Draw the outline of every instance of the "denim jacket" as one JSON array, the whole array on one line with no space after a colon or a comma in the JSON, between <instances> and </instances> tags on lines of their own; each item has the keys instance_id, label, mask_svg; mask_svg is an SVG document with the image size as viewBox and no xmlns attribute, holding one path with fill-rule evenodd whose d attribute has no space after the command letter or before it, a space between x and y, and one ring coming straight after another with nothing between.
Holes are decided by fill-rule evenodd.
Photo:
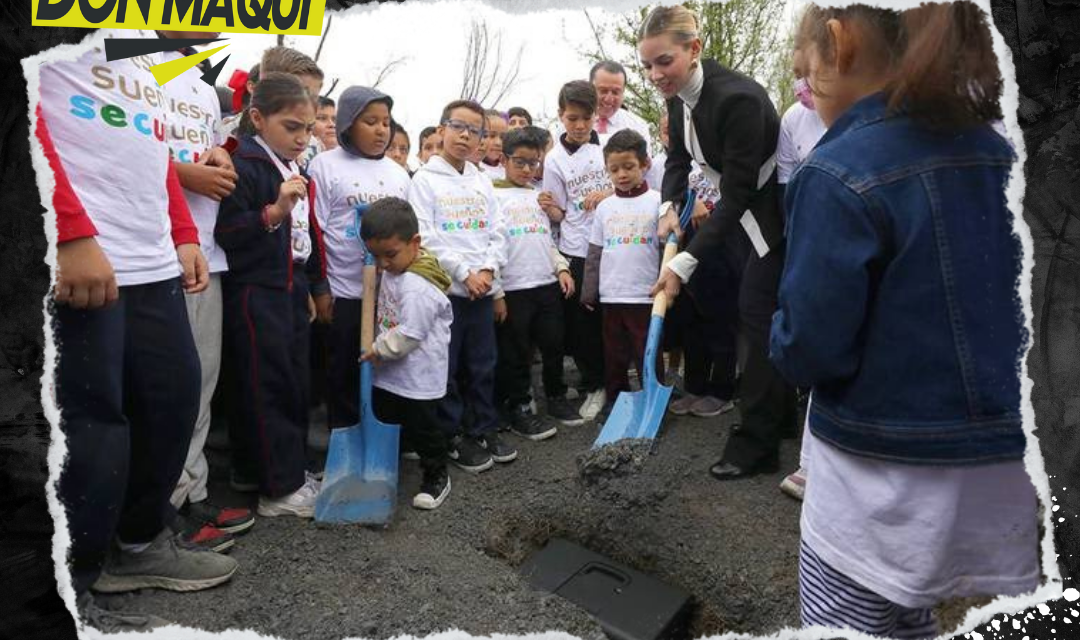
<instances>
[{"instance_id":1,"label":"denim jacket","mask_svg":"<svg viewBox=\"0 0 1080 640\"><path fill-rule=\"evenodd\" d=\"M986 125L959 132L933 132L906 116L889 113L882 93L858 101L830 129L787 186L787 258L770 339L770 359L790 383L814 388L808 426L817 437L852 454L910 464L953 465L984 464L1021 458L1025 447L1020 415L1019 359L1028 343L1017 290L1021 252L1003 190L1015 157L1007 141Z\"/></svg>"}]
</instances>

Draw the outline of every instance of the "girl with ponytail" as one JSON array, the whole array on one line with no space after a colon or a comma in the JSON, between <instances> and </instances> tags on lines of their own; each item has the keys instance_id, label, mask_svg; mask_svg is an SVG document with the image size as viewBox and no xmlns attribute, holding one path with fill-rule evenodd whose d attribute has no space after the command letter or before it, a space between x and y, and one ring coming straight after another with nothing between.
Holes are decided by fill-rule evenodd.
<instances>
[{"instance_id":1,"label":"girl with ponytail","mask_svg":"<svg viewBox=\"0 0 1080 640\"><path fill-rule=\"evenodd\" d=\"M1008 143L989 124L1000 117L1001 84L985 14L969 1L923 6L903 13L857 5L840 8L808 8L799 29L815 104L829 130L786 187L787 253L770 340L770 358L790 383L813 388L805 447L810 468L801 520L800 588L802 624L847 628L886 637L929 638L938 634L932 607L953 597L1024 593L1038 586L1037 496L1024 467L1025 436L1021 428L1018 359L1027 343L1017 288L1021 252L1003 190L1016 160Z\"/></svg>"}]
</instances>

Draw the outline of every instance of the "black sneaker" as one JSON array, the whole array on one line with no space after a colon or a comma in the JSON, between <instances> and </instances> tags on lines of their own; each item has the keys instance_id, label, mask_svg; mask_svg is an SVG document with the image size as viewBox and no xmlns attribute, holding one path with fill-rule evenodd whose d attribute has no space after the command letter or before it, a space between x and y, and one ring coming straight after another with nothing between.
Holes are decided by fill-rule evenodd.
<instances>
[{"instance_id":1,"label":"black sneaker","mask_svg":"<svg viewBox=\"0 0 1080 640\"><path fill-rule=\"evenodd\" d=\"M479 441L489 454L491 459L500 463L508 463L516 459L518 454L516 448L504 441L498 432L493 432L482 437Z\"/></svg>"},{"instance_id":2,"label":"black sneaker","mask_svg":"<svg viewBox=\"0 0 1080 640\"><path fill-rule=\"evenodd\" d=\"M580 403L575 402L563 397L548 397L546 404L546 414L566 426L579 426L584 425L585 421L580 414Z\"/></svg>"},{"instance_id":3,"label":"black sneaker","mask_svg":"<svg viewBox=\"0 0 1080 640\"><path fill-rule=\"evenodd\" d=\"M445 500L450 493L451 487L449 476L445 467L437 471L430 472L425 469L419 493L414 496L412 504L415 508L427 510L437 509Z\"/></svg>"},{"instance_id":4,"label":"black sneaker","mask_svg":"<svg viewBox=\"0 0 1080 640\"><path fill-rule=\"evenodd\" d=\"M491 455L477 439L467 436L458 436L453 439L448 455L451 461L463 470L473 473L478 473L490 469L493 465L493 460Z\"/></svg>"},{"instance_id":5,"label":"black sneaker","mask_svg":"<svg viewBox=\"0 0 1080 640\"><path fill-rule=\"evenodd\" d=\"M524 438L535 441L545 440L557 434L557 428L553 425L547 424L543 418L532 413L529 405L522 405L515 409L511 409L509 419L509 430Z\"/></svg>"}]
</instances>

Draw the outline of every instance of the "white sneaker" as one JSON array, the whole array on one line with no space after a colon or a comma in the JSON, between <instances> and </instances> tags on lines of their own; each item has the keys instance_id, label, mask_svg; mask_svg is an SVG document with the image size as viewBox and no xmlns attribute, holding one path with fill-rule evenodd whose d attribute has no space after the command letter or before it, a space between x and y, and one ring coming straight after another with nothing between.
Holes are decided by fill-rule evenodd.
<instances>
[{"instance_id":1,"label":"white sneaker","mask_svg":"<svg viewBox=\"0 0 1080 640\"><path fill-rule=\"evenodd\" d=\"M267 517L273 517L285 515L290 515L302 518L313 518L316 499L321 488L321 482L309 473L305 473L305 484L292 493L277 499L272 499L262 496L260 497L257 511L260 516Z\"/></svg>"},{"instance_id":2,"label":"white sneaker","mask_svg":"<svg viewBox=\"0 0 1080 640\"><path fill-rule=\"evenodd\" d=\"M787 495L801 502L804 498L807 479L807 470L801 466L796 471L785 477L780 486L780 490Z\"/></svg>"},{"instance_id":3,"label":"white sneaker","mask_svg":"<svg viewBox=\"0 0 1080 640\"><path fill-rule=\"evenodd\" d=\"M594 420L603 407L606 401L606 394L603 388L587 394L580 410L580 414L584 420Z\"/></svg>"}]
</instances>

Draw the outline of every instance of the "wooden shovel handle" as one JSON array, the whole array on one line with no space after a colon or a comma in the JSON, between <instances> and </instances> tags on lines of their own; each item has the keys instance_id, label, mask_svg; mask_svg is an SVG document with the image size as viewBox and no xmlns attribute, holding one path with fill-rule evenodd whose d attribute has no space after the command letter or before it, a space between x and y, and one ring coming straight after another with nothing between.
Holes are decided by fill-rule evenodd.
<instances>
[{"instance_id":1,"label":"wooden shovel handle","mask_svg":"<svg viewBox=\"0 0 1080 640\"><path fill-rule=\"evenodd\" d=\"M361 313L361 328L360 345L362 353L368 353L372 348L374 340L374 331L376 295L376 267L372 264L365 264L362 274L363 290Z\"/></svg>"},{"instance_id":2,"label":"wooden shovel handle","mask_svg":"<svg viewBox=\"0 0 1080 640\"><path fill-rule=\"evenodd\" d=\"M666 242L661 264L661 271L676 254L678 251L678 240L674 233L670 233ZM664 317L667 309L667 302L666 293L660 291L654 298L651 315L655 316Z\"/></svg>"}]
</instances>

